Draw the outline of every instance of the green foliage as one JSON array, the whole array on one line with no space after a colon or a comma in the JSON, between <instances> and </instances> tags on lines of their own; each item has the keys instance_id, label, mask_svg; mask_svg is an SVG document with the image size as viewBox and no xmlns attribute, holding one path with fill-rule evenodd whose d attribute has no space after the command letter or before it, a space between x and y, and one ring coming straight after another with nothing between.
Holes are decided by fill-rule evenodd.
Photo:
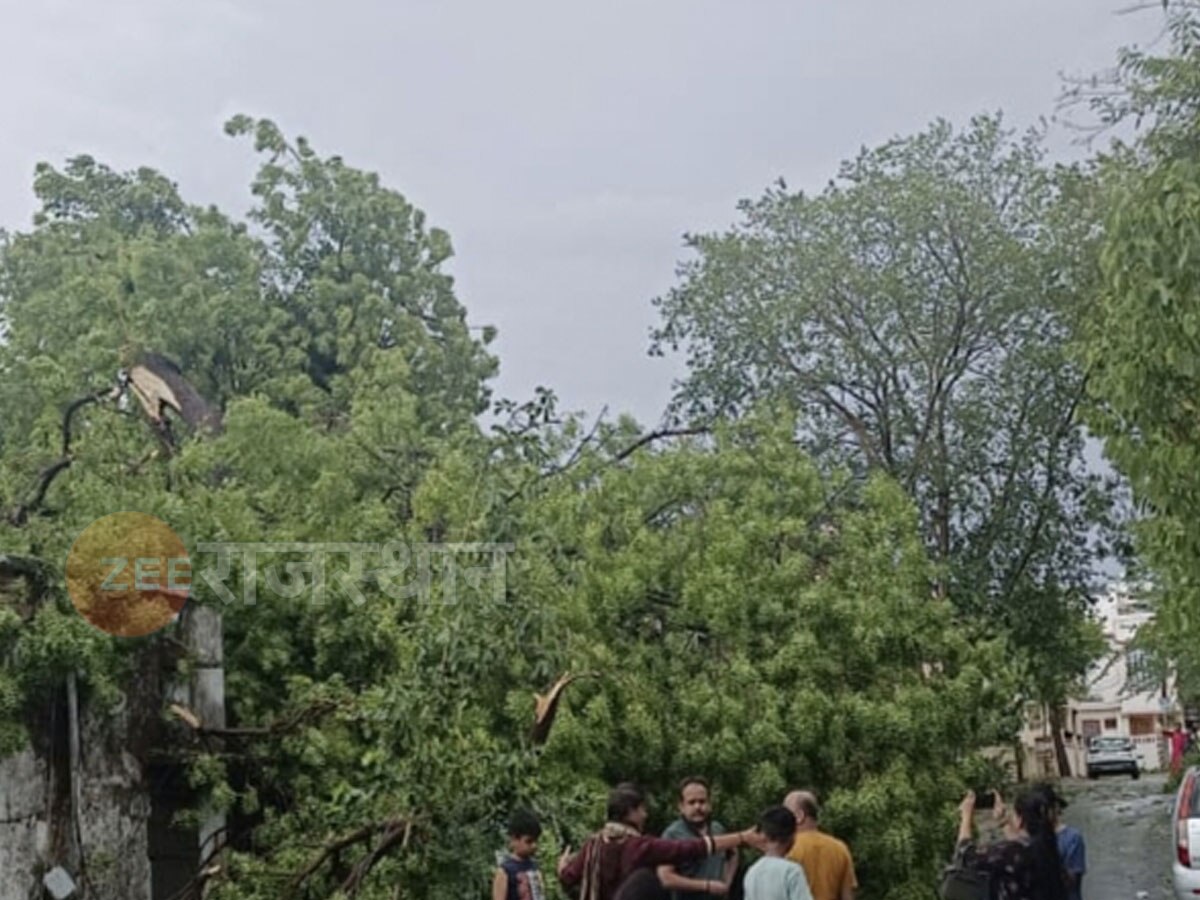
<instances>
[{"instance_id":1,"label":"green foliage","mask_svg":"<svg viewBox=\"0 0 1200 900\"><path fill-rule=\"evenodd\" d=\"M1196 413L1197 389L1200 385L1200 322L1195 261L1200 253L1200 169L1195 162L1200 126L1200 22L1188 5L1172 5L1168 19L1170 42L1167 52L1125 51L1113 85L1093 102L1104 124L1120 124L1132 118L1149 127L1132 146L1116 145L1105 162L1106 184L1111 197L1101 261L1102 283L1095 309L1082 334L1081 354L1093 371L1088 425L1105 440L1105 454L1128 478L1140 517L1135 530L1140 591L1157 606L1155 622L1138 639L1153 655L1157 674L1176 673L1183 697L1200 696L1200 654L1197 650L1200 602L1200 528L1196 527L1200 482L1197 478L1200 442Z\"/></svg>"},{"instance_id":2,"label":"green foliage","mask_svg":"<svg viewBox=\"0 0 1200 900\"><path fill-rule=\"evenodd\" d=\"M1158 681L1176 675L1181 699L1190 705L1200 696L1200 657L1198 635L1197 505L1195 396L1198 337L1194 260L1198 251L1200 171L1194 162L1200 143L1200 23L1194 3L1165 3L1168 41L1147 50L1134 48L1123 51L1113 76L1076 87L1067 99L1087 103L1103 128L1133 123L1140 129L1131 143L1114 143L1102 160L1109 207L1102 258L1102 282L1095 309L1082 334L1080 354L1094 371L1088 415L1090 427L1105 440L1105 453L1128 479L1137 505L1135 583L1141 598L1155 604L1156 619L1137 636L1138 648L1152 652L1142 677Z\"/></svg>"},{"instance_id":3,"label":"green foliage","mask_svg":"<svg viewBox=\"0 0 1200 900\"><path fill-rule=\"evenodd\" d=\"M351 391L340 378L361 367L369 369L382 355L405 360L403 372L392 364L388 385L403 388L415 399L420 427L431 429L464 423L487 408L486 380L494 374L497 365L467 329L464 310L453 295L451 278L439 269L453 254L448 234L439 228L426 228L424 215L399 194L381 186L377 175L346 166L339 156L321 160L303 138L290 145L272 122L239 116L227 123L228 134L254 134L256 149L269 155L251 189L260 202L250 217L264 232L267 246L263 266L268 308L287 311L278 343L287 363L301 367L311 380L288 399L298 406L334 418L344 410Z\"/></svg>"},{"instance_id":4,"label":"green foliage","mask_svg":"<svg viewBox=\"0 0 1200 900\"><path fill-rule=\"evenodd\" d=\"M764 397L781 398L800 412L799 435L823 466L889 474L914 499L943 591L959 608L1006 638L1032 674L1024 687L1044 702L1058 703L1091 661L1079 636L1095 574L1111 525L1111 489L1085 464L1083 429L1077 413L1087 375L1065 352L1094 276L1096 206L1090 171L1046 165L1038 134L1014 135L995 117L979 117L959 133L941 121L919 134L861 152L820 194L790 193L782 183L740 207L745 220L725 233L689 237L696 257L681 267L681 283L657 303L663 320L654 337L654 353L686 348L689 370L675 408L697 418L740 413Z\"/></svg>"},{"instance_id":5,"label":"green foliage","mask_svg":"<svg viewBox=\"0 0 1200 900\"><path fill-rule=\"evenodd\" d=\"M266 160L253 186L258 203L249 226L183 203L171 183L152 171L118 174L85 157L37 174L42 211L31 233L6 236L0 255L0 307L10 338L1 349L0 490L8 507L27 497L34 476L60 453L61 410L71 399L108 384L116 369L145 348L168 354L225 415L223 432L164 455L144 421L103 404L79 414L69 469L55 479L37 516L5 535L9 550L60 561L83 526L114 509L139 509L168 521L191 546L213 540L388 543L411 552L428 543L489 542L511 545L501 600L488 582L457 578L453 603L444 599L451 571L434 558L428 592L401 596L376 572L341 588L350 561L330 555L325 600L285 597L257 573L258 602L226 604L203 582L191 602L222 605L229 724L268 733L204 745L178 742L206 806L228 811L238 836L211 894L220 900L351 894L364 898L473 896L483 891L506 813L519 802L581 834L598 822L602 792L617 777L645 782L664 820L679 776L699 769L717 782L722 818L741 826L790 786L813 786L826 795L829 825L854 842L867 897L923 897L952 836L944 810L983 764L974 752L1005 734L1016 688L1002 641L988 638L936 595L918 508L883 474L860 481L794 446L795 421L766 408L708 437L661 450L626 420L584 436L577 420L560 421L550 392L496 406L508 418L485 435L476 423L496 363L472 332L441 268L450 240L374 176L285 140L272 123L236 118L228 130L252 136ZM105 702L137 657L163 640L114 641L67 613L57 589L31 621L0 612L0 749L18 745L25 711L70 671L81 671L85 702ZM566 670L585 674L569 687L548 745L530 746L534 695ZM238 597L252 574L238 562L229 583ZM368 836L326 856L323 848L356 834ZM551 832L542 851L552 861L559 849Z\"/></svg>"},{"instance_id":6,"label":"green foliage","mask_svg":"<svg viewBox=\"0 0 1200 900\"><path fill-rule=\"evenodd\" d=\"M617 778L634 778L651 787L661 819L673 803L671 787L683 772L702 770L716 781L725 818L742 824L794 784L814 784L828 795L831 824L860 844L865 879L916 895L946 849L948 824L919 810L949 802L962 788L972 751L999 735L995 710L1012 694L999 645L973 644L955 626L952 607L928 597L930 571L907 499L887 481L874 481L861 493L829 483L792 444L788 427L731 430L715 443L612 461L619 431L577 455L571 468L510 501L486 485L486 460L451 451L429 470L415 496L405 532L414 541L434 522L455 540L516 538L503 602L469 589L453 605L437 602L443 583L435 574L430 603L399 602L373 591L360 608L335 598L324 608L269 602L226 612L235 638L228 658L237 711L260 717L333 699L337 712L255 756L257 795L288 798L271 805L252 854L238 858L218 897L269 896L272 872L300 870L315 854L295 836L335 837L365 823L405 813L416 822L408 852L379 863L369 896L384 896L394 881L410 896L469 895L483 885L506 811L527 802L580 834L596 823L602 791ZM590 674L570 688L548 746L537 753L527 744L532 695L565 669ZM304 470L281 491L309 510L292 510L295 522L311 521L331 505L300 490ZM219 454L244 431L235 408L228 433L211 446ZM314 882L331 889L337 879L324 869ZM893 810L882 835L877 826L883 807ZM278 490L284 471L263 482Z\"/></svg>"},{"instance_id":7,"label":"green foliage","mask_svg":"<svg viewBox=\"0 0 1200 900\"><path fill-rule=\"evenodd\" d=\"M1133 147L1116 141L1108 152L1127 164L1131 155L1148 153L1162 157L1182 157L1197 150L1195 118L1200 108L1200 19L1197 15L1197 6L1190 0L1163 2L1164 39L1149 45L1149 49L1136 46L1121 48L1115 69L1069 83L1062 99L1064 107L1083 107L1094 118L1083 127L1096 133L1131 124L1141 130ZM1161 52L1165 43L1167 52Z\"/></svg>"},{"instance_id":8,"label":"green foliage","mask_svg":"<svg viewBox=\"0 0 1200 900\"><path fill-rule=\"evenodd\" d=\"M712 448L695 446L647 456L595 475L585 463L571 484L559 484L533 512L545 525L528 529L557 566L573 666L601 673L594 681L581 682L541 764L598 775L600 784L628 777L656 787L660 816L674 808L671 786L682 774L697 770L715 779L723 818L741 826L791 786L814 784L827 796L829 824L859 850L868 894L917 895L932 877L949 833L940 818L922 812L948 802L961 787L959 768L973 749L999 737L999 720L988 711L1004 707L1014 685L1005 677L1001 646L970 642L956 624L950 604L929 597L931 573L910 503L892 483L876 478L859 491L843 481L828 482L809 458L795 450L787 420L769 427L756 423L721 433Z\"/></svg>"}]
</instances>

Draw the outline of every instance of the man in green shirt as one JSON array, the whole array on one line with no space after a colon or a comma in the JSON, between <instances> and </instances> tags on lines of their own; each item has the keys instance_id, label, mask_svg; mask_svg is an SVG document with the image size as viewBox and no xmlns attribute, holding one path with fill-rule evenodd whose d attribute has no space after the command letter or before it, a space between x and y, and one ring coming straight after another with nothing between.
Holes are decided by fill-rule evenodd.
<instances>
[{"instance_id":1,"label":"man in green shirt","mask_svg":"<svg viewBox=\"0 0 1200 900\"><path fill-rule=\"evenodd\" d=\"M701 900L706 897L727 895L737 867L737 854L731 851L726 853L716 853L698 861L659 867L658 874L663 887L671 893L672 900ZM712 819L710 789L707 780L698 776L689 776L680 783L678 804L679 818L665 829L662 836L669 839L693 839L705 836L719 836L727 831L719 822Z\"/></svg>"}]
</instances>

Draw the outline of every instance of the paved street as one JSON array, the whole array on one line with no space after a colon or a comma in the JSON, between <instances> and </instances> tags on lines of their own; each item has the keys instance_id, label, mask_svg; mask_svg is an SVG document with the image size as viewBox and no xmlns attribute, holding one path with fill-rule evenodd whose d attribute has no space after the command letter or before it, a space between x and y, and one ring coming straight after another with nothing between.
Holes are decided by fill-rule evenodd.
<instances>
[{"instance_id":1,"label":"paved street","mask_svg":"<svg viewBox=\"0 0 1200 900\"><path fill-rule=\"evenodd\" d=\"M1083 831L1087 843L1089 871L1084 883L1084 900L1167 900L1171 897L1170 870L1172 851L1169 822L1171 795L1163 793L1164 775L1145 775L1137 782L1123 776L1104 779L1096 782L1072 781L1063 785L1063 792L1071 802L1064 819Z\"/></svg>"}]
</instances>

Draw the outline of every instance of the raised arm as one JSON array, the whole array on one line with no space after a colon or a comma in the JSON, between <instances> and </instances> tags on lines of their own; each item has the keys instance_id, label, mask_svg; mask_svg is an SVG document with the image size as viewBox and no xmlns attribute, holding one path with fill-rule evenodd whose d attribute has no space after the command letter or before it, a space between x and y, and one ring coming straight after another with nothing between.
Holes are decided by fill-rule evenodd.
<instances>
[{"instance_id":1,"label":"raised arm","mask_svg":"<svg viewBox=\"0 0 1200 900\"><path fill-rule=\"evenodd\" d=\"M976 799L973 790L968 792L959 806L960 818L956 844L961 845L965 842L970 842L973 838L973 820Z\"/></svg>"},{"instance_id":2,"label":"raised arm","mask_svg":"<svg viewBox=\"0 0 1200 900\"><path fill-rule=\"evenodd\" d=\"M577 885L582 879L585 857L591 842L586 842L580 851L572 856L569 849L564 850L558 861L557 868L557 873L560 883L566 888L571 888Z\"/></svg>"},{"instance_id":3,"label":"raised arm","mask_svg":"<svg viewBox=\"0 0 1200 900\"><path fill-rule=\"evenodd\" d=\"M649 837L640 839L634 851L633 867L675 865L682 862L703 858L712 854L734 849L748 843L751 833L747 831L715 836L706 836L698 839L678 840Z\"/></svg>"}]
</instances>

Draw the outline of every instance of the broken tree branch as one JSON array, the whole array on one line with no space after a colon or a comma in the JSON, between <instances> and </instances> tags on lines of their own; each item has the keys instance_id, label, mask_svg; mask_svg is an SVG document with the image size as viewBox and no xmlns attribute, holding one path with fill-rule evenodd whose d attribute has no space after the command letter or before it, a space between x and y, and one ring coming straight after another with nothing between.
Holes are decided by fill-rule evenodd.
<instances>
[{"instance_id":1,"label":"broken tree branch","mask_svg":"<svg viewBox=\"0 0 1200 900\"><path fill-rule=\"evenodd\" d=\"M388 828L380 844L376 847L355 865L340 888L350 897L356 896L369 873L382 858L394 847L399 844L402 849L407 847L412 831L412 821L395 822Z\"/></svg>"},{"instance_id":2,"label":"broken tree branch","mask_svg":"<svg viewBox=\"0 0 1200 900\"><path fill-rule=\"evenodd\" d=\"M61 429L61 457L41 471L33 488L33 496L26 502L18 504L7 516L9 523L18 528L27 524L30 514L40 508L54 479L71 465L73 461L71 451L72 425L75 414L85 406L119 398L125 389L126 381L123 375L118 381L117 385L74 400L65 408Z\"/></svg>"},{"instance_id":3,"label":"broken tree branch","mask_svg":"<svg viewBox=\"0 0 1200 900\"><path fill-rule=\"evenodd\" d=\"M189 727L197 736L228 738L263 738L277 736L293 732L300 727L326 715L344 706L342 702L331 700L324 700L312 704L265 726L239 727L227 728L205 726L198 716L191 710L179 704L170 704L168 708L171 713Z\"/></svg>"},{"instance_id":4,"label":"broken tree branch","mask_svg":"<svg viewBox=\"0 0 1200 900\"><path fill-rule=\"evenodd\" d=\"M345 849L364 842L381 832L385 834L385 841L380 844L386 851L397 843L397 831L406 846L411 830L411 820L394 818L365 825L345 835L327 841L315 858L293 877L290 883L291 896L331 858ZM382 855L378 848L368 855L368 859L374 858L368 867L362 870L361 875L354 888L355 893L361 881ZM359 867L357 865L347 880L348 885L354 877Z\"/></svg>"}]
</instances>

